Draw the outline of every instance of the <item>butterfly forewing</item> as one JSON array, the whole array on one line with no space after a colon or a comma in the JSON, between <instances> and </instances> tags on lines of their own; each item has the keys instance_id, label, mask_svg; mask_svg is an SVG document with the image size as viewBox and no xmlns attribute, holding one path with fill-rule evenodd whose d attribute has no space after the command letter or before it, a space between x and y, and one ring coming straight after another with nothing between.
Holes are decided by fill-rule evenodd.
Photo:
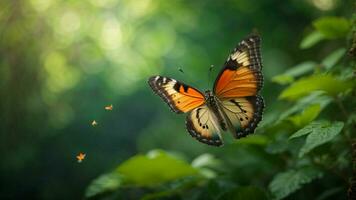
<instances>
[{"instance_id":1,"label":"butterfly forewing","mask_svg":"<svg viewBox=\"0 0 356 200\"><path fill-rule=\"evenodd\" d=\"M223 144L220 133L221 133L220 128L215 117L214 113L205 105L199 107L195 109L190 113L188 115L186 119L186 125L187 129L192 137L196 138L199 141L207 144L216 146L220 146Z\"/></svg>"},{"instance_id":2,"label":"butterfly forewing","mask_svg":"<svg viewBox=\"0 0 356 200\"><path fill-rule=\"evenodd\" d=\"M225 100L221 101L221 106L224 113L227 119L230 123L234 137L239 138L243 137L249 134L249 133L253 133L258 124L262 118L262 114L264 106L263 98L259 96L252 96L248 97L242 97Z\"/></svg>"},{"instance_id":3,"label":"butterfly forewing","mask_svg":"<svg viewBox=\"0 0 356 200\"><path fill-rule=\"evenodd\" d=\"M214 87L214 91L217 96L222 99L238 97L252 96L256 95L262 86L263 78L261 73L262 63L261 65L260 46L260 40L259 36L251 36L246 39L240 42L234 50L229 56L218 76L215 82Z\"/></svg>"},{"instance_id":4,"label":"butterfly forewing","mask_svg":"<svg viewBox=\"0 0 356 200\"><path fill-rule=\"evenodd\" d=\"M190 111L204 104L204 95L196 89L183 83L171 78L159 76L153 76L147 81L155 93L159 95L169 106L171 110L177 113L185 113Z\"/></svg>"}]
</instances>

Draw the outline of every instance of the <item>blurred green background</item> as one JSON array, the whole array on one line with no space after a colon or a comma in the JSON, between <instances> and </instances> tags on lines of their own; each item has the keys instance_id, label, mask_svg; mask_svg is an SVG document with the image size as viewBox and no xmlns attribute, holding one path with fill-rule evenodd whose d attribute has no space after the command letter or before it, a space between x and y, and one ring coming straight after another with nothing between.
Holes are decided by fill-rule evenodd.
<instances>
[{"instance_id":1,"label":"blurred green background","mask_svg":"<svg viewBox=\"0 0 356 200\"><path fill-rule=\"evenodd\" d=\"M213 87L208 82L208 70L211 65L215 65L214 78L230 52L238 42L254 30L258 31L262 38L263 71L265 82L262 94L267 105L262 125L273 121L276 111L288 108L285 103L276 99L283 86L271 82L271 78L306 59L319 60L344 41L322 48L300 50L299 46L301 39L312 30L311 22L322 16L339 16L350 17L353 11L353 0L236 0L216 1L210 0L188 1L142 0L138 1L120 0L91 0L85 1L65 0L1 0L0 6L0 152L1 157L0 176L0 199L81 199L91 181L101 174L112 170L125 160L138 153L145 153L153 149L162 149L173 152L189 161L201 154L208 153L227 160L222 166L228 167L228 163L240 163L235 169L236 177L232 176L230 180L238 180L241 185L262 185L270 180L272 175L278 171L279 163L272 158L259 162L258 149L252 146L232 148L228 146L216 148L202 144L191 138L185 129L185 116L171 113L168 107L148 88L147 77L158 74L174 77L203 90ZM86 153L86 159L81 163L77 163L75 156L80 152ZM111 103L115 107L111 112L103 108ZM95 127L90 126L93 119L99 124ZM267 135L271 132L258 132ZM251 179L250 174L257 176ZM179 72L180 67L185 73Z\"/></svg>"}]
</instances>

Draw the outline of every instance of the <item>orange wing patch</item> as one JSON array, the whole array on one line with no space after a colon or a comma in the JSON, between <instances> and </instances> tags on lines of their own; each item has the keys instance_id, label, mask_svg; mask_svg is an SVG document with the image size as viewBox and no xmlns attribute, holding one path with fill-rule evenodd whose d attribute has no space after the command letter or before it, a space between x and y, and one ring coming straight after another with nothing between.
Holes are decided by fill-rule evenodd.
<instances>
[{"instance_id":1,"label":"orange wing patch","mask_svg":"<svg viewBox=\"0 0 356 200\"><path fill-rule=\"evenodd\" d=\"M154 76L149 78L148 82L151 87L155 93L159 95L169 106L171 110L177 113L185 113L190 111L200 106L205 103L204 95L196 89L185 84L177 81L173 79L166 77L158 76Z\"/></svg>"},{"instance_id":2,"label":"orange wing patch","mask_svg":"<svg viewBox=\"0 0 356 200\"><path fill-rule=\"evenodd\" d=\"M216 80L214 85L214 89L215 93L219 98L226 99L237 97L253 96L256 95L259 90L262 86L263 78L261 72L262 64L261 66L260 49L260 38L257 36L252 36L242 41L241 41L231 54L226 62L224 67Z\"/></svg>"}]
</instances>

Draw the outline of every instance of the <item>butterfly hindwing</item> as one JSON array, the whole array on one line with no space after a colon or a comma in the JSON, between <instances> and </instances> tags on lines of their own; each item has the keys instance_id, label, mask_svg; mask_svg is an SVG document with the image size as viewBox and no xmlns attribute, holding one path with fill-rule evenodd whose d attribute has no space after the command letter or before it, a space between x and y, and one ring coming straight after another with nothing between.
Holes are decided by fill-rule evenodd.
<instances>
[{"instance_id":1,"label":"butterfly hindwing","mask_svg":"<svg viewBox=\"0 0 356 200\"><path fill-rule=\"evenodd\" d=\"M202 105L205 101L204 96L201 92L194 88L171 78L159 76L153 76L149 78L148 82L153 91L157 94L168 104L172 111L179 113L185 113L190 111Z\"/></svg>"},{"instance_id":2,"label":"butterfly hindwing","mask_svg":"<svg viewBox=\"0 0 356 200\"><path fill-rule=\"evenodd\" d=\"M256 95L261 88L262 87L263 79L261 72L262 64L261 65L260 46L260 36L253 35L240 42L230 55L225 63L223 68L220 72L215 82L214 87L215 94L221 99L228 98L251 96Z\"/></svg>"},{"instance_id":3,"label":"butterfly hindwing","mask_svg":"<svg viewBox=\"0 0 356 200\"><path fill-rule=\"evenodd\" d=\"M217 146L221 146L223 143L221 139L220 130L217 120L211 110L205 105L199 107L194 109L192 112L187 115L186 121L186 125L187 129L191 136L195 138L199 141L207 144Z\"/></svg>"},{"instance_id":4,"label":"butterfly hindwing","mask_svg":"<svg viewBox=\"0 0 356 200\"><path fill-rule=\"evenodd\" d=\"M258 96L241 97L225 100L221 102L223 112L224 112L227 119L230 123L234 137L239 138L244 137L249 134L253 133L258 124L261 120L264 107L264 103L263 98L257 95Z\"/></svg>"}]
</instances>

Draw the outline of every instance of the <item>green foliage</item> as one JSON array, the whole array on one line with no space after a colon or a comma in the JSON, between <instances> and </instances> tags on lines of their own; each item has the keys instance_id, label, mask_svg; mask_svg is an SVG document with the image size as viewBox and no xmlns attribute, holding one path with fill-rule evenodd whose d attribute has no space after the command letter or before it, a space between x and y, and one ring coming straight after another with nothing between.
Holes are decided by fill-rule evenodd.
<instances>
[{"instance_id":1,"label":"green foliage","mask_svg":"<svg viewBox=\"0 0 356 200\"><path fill-rule=\"evenodd\" d=\"M303 39L300 44L300 48L303 49L307 49L314 46L315 45L325 39L334 39L338 38L347 37L346 36L350 30L351 26L351 24L347 19L340 17L323 17L318 19L313 22L313 26L315 30L305 37Z\"/></svg>"},{"instance_id":2,"label":"green foliage","mask_svg":"<svg viewBox=\"0 0 356 200\"><path fill-rule=\"evenodd\" d=\"M318 31L314 31L312 32L304 38L303 39L301 42L299 47L302 49L307 49L315 45L324 39L325 39L324 33L323 35L322 33Z\"/></svg>"},{"instance_id":3,"label":"green foliage","mask_svg":"<svg viewBox=\"0 0 356 200\"><path fill-rule=\"evenodd\" d=\"M329 17L323 17L318 19L313 22L313 25L315 28L317 30L325 37L329 39L341 38L346 36L350 30L351 26L350 22L346 19L341 17L333 17L327 16Z\"/></svg>"},{"instance_id":4,"label":"green foliage","mask_svg":"<svg viewBox=\"0 0 356 200\"><path fill-rule=\"evenodd\" d=\"M117 190L122 184L123 180L123 176L118 173L114 172L113 173L105 174L100 176L94 180L92 182L88 187L85 193L85 197L89 198L95 196L102 194L106 192L111 192Z\"/></svg>"},{"instance_id":5,"label":"green foliage","mask_svg":"<svg viewBox=\"0 0 356 200\"><path fill-rule=\"evenodd\" d=\"M320 106L319 104L315 104L308 107L304 110L298 115L292 116L288 118L294 125L298 127L302 127L306 125L315 119L319 114L321 110Z\"/></svg>"},{"instance_id":6,"label":"green foliage","mask_svg":"<svg viewBox=\"0 0 356 200\"><path fill-rule=\"evenodd\" d=\"M150 152L146 155L137 155L133 157L123 163L117 168L117 172L118 172L124 176L126 181L130 184L133 184L139 186L152 186L173 180L188 176L197 175L198 171L184 161L166 153L160 150L155 150Z\"/></svg>"},{"instance_id":7,"label":"green foliage","mask_svg":"<svg viewBox=\"0 0 356 200\"><path fill-rule=\"evenodd\" d=\"M341 131L345 123L341 122L336 122L332 123L328 122L314 122L299 130L290 137L291 138L295 138L307 135L305 143L302 147L299 152L299 157L301 157L312 150L313 149L334 139Z\"/></svg>"},{"instance_id":8,"label":"green foliage","mask_svg":"<svg viewBox=\"0 0 356 200\"><path fill-rule=\"evenodd\" d=\"M341 48L339 49L338 49L333 52L325 58L324 59L321 63L321 65L327 69L328 70L329 70L334 66L335 66L340 59L345 55L346 51L346 49L345 48Z\"/></svg>"},{"instance_id":9,"label":"green foliage","mask_svg":"<svg viewBox=\"0 0 356 200\"><path fill-rule=\"evenodd\" d=\"M274 177L272 181L269 185L270 190L273 195L274 199L282 199L299 189L302 188L303 185L311 182L315 179L323 177L323 173L317 169L309 167L304 167L302 168L296 169L292 169L285 172L279 173Z\"/></svg>"},{"instance_id":10,"label":"green foliage","mask_svg":"<svg viewBox=\"0 0 356 200\"><path fill-rule=\"evenodd\" d=\"M264 200L268 199L264 191L256 187L250 186L246 186L248 187L239 187L235 189L228 191L218 198L218 200L247 200L245 199L252 200Z\"/></svg>"},{"instance_id":11,"label":"green foliage","mask_svg":"<svg viewBox=\"0 0 356 200\"><path fill-rule=\"evenodd\" d=\"M293 82L295 78L296 78L304 74L313 70L317 67L317 63L311 61L307 61L299 64L297 66L293 67L285 72L284 74L280 75L278 75L272 78L272 81L278 83L282 85L288 84Z\"/></svg>"},{"instance_id":12,"label":"green foliage","mask_svg":"<svg viewBox=\"0 0 356 200\"><path fill-rule=\"evenodd\" d=\"M295 100L307 95L314 91L322 91L326 92L329 96L335 96L353 87L353 82L348 80L341 80L334 76L330 74L318 74L314 75L304 78L302 78L293 83L282 92L279 97L280 99Z\"/></svg>"}]
</instances>

